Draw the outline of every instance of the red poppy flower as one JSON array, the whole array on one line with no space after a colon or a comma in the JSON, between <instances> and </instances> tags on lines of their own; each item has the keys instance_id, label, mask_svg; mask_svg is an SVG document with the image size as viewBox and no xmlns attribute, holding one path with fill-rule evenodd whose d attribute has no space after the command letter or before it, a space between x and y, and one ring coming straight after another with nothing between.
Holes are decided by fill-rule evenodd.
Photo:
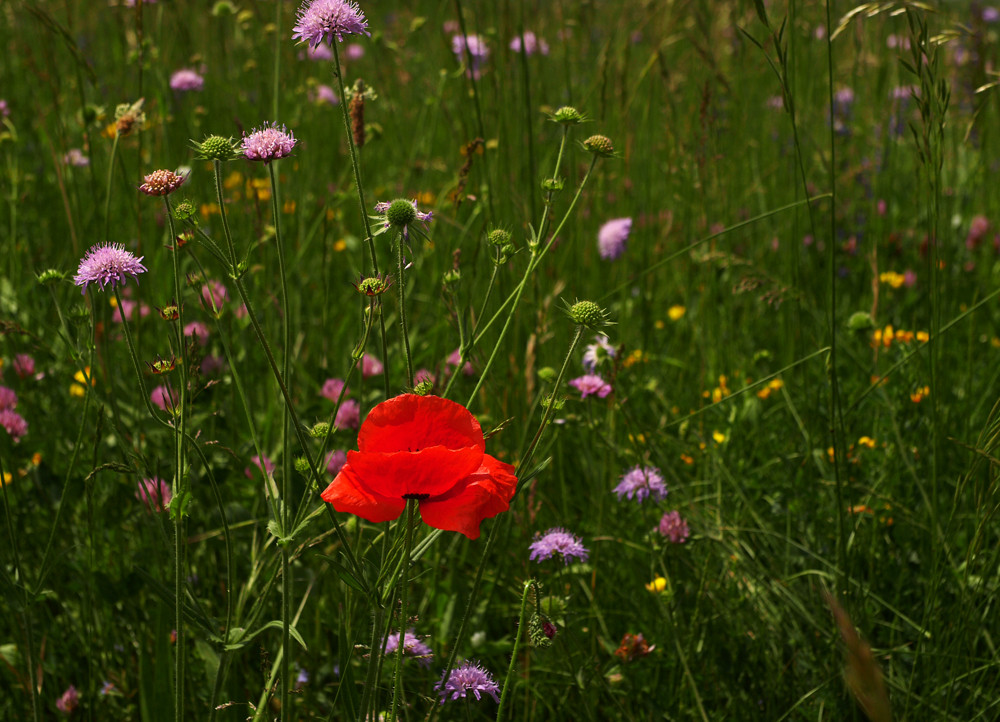
<instances>
[{"instance_id":1,"label":"red poppy flower","mask_svg":"<svg viewBox=\"0 0 1000 722\"><path fill-rule=\"evenodd\" d=\"M352 513L375 523L399 518L408 499L418 500L422 518L429 525L440 529L459 532L471 539L478 539L480 522L507 510L517 484L513 467L485 454L485 443L480 425L468 410L458 403L440 397L405 394L382 402L370 412L360 428L357 451L347 451L347 462L321 496L338 511Z\"/></svg>"}]
</instances>

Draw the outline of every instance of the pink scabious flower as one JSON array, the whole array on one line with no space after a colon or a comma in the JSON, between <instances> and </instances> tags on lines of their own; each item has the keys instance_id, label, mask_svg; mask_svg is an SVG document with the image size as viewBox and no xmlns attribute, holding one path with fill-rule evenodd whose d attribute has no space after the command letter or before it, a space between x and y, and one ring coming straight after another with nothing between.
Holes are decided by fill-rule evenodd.
<instances>
[{"instance_id":1,"label":"pink scabious flower","mask_svg":"<svg viewBox=\"0 0 1000 722\"><path fill-rule=\"evenodd\" d=\"M186 176L178 174L172 171L163 169L159 169L152 172L144 177L144 182L139 186L139 190L143 193L150 196L165 196L174 192L186 180Z\"/></svg>"},{"instance_id":2,"label":"pink scabious flower","mask_svg":"<svg viewBox=\"0 0 1000 722\"><path fill-rule=\"evenodd\" d=\"M272 475L276 467L272 460L265 455L263 458L255 454L251 458L251 465L264 472L268 476ZM255 472L251 467L246 467L244 471L246 477L252 479Z\"/></svg>"},{"instance_id":3,"label":"pink scabious flower","mask_svg":"<svg viewBox=\"0 0 1000 722\"><path fill-rule=\"evenodd\" d=\"M0 99L0 118L6 118L10 116L10 109L8 103L5 99Z\"/></svg>"},{"instance_id":4,"label":"pink scabious flower","mask_svg":"<svg viewBox=\"0 0 1000 722\"><path fill-rule=\"evenodd\" d=\"M346 35L369 35L366 18L356 3L348 0L306 0L299 8L297 22L293 29L293 39L315 46L324 43L332 45L334 38L341 43Z\"/></svg>"},{"instance_id":5,"label":"pink scabious flower","mask_svg":"<svg viewBox=\"0 0 1000 722\"><path fill-rule=\"evenodd\" d=\"M433 653L429 646L422 640L415 635L415 630L411 628L403 634L403 654L417 659L420 665L426 668L430 668ZM386 638L384 653L387 657L393 654L398 650L400 642L400 632L395 632Z\"/></svg>"},{"instance_id":6,"label":"pink scabious flower","mask_svg":"<svg viewBox=\"0 0 1000 722\"><path fill-rule=\"evenodd\" d=\"M172 411L180 397L166 384L157 386L153 389L150 395L150 401L163 411Z\"/></svg>"},{"instance_id":7,"label":"pink scabious flower","mask_svg":"<svg viewBox=\"0 0 1000 722\"><path fill-rule=\"evenodd\" d=\"M130 321L136 319L136 308L139 312L139 318L144 318L149 315L150 311L149 306L128 298L123 298L120 307L116 305L112 313L112 320L116 323L121 323L123 319Z\"/></svg>"},{"instance_id":8,"label":"pink scabious flower","mask_svg":"<svg viewBox=\"0 0 1000 722\"><path fill-rule=\"evenodd\" d=\"M683 543L689 538L690 534L689 528L687 522L682 518L677 510L674 510L664 514L659 523L658 527L659 533L675 544Z\"/></svg>"},{"instance_id":9,"label":"pink scabious flower","mask_svg":"<svg viewBox=\"0 0 1000 722\"><path fill-rule=\"evenodd\" d=\"M138 274L148 271L140 262L144 259L126 251L123 244L104 244L93 246L80 262L74 281L75 285L82 286L82 294L86 294L87 286L91 283L98 283L103 291L109 284L113 290L119 283L125 285L129 275L137 279Z\"/></svg>"},{"instance_id":10,"label":"pink scabious flower","mask_svg":"<svg viewBox=\"0 0 1000 722\"><path fill-rule=\"evenodd\" d=\"M589 551L583 546L581 538L560 527L556 527L548 530L543 534L536 533L535 539L529 546L530 551L529 560L540 562L557 555L562 557L564 563L568 565L572 557L584 562L589 558Z\"/></svg>"},{"instance_id":11,"label":"pink scabious flower","mask_svg":"<svg viewBox=\"0 0 1000 722\"><path fill-rule=\"evenodd\" d=\"M76 167L85 167L90 165L90 159L85 155L81 149L77 148L72 148L64 155L63 160L64 164Z\"/></svg>"},{"instance_id":12,"label":"pink scabious flower","mask_svg":"<svg viewBox=\"0 0 1000 722\"><path fill-rule=\"evenodd\" d=\"M35 370L35 361L30 355L22 353L15 356L13 363L13 369L17 376L22 379L26 378L34 374Z\"/></svg>"},{"instance_id":13,"label":"pink scabious flower","mask_svg":"<svg viewBox=\"0 0 1000 722\"><path fill-rule=\"evenodd\" d=\"M593 374L598 366L602 364L605 360L614 359L617 354L615 347L611 345L607 337L601 335L595 336L595 342L586 347L582 362L585 369L588 373Z\"/></svg>"},{"instance_id":14,"label":"pink scabious flower","mask_svg":"<svg viewBox=\"0 0 1000 722\"><path fill-rule=\"evenodd\" d=\"M611 393L612 387L601 376L594 374L586 374L586 375L576 378L568 382L568 385L578 390L581 394L581 399L584 399L591 395L595 395L599 398L605 398Z\"/></svg>"},{"instance_id":15,"label":"pink scabious flower","mask_svg":"<svg viewBox=\"0 0 1000 722\"><path fill-rule=\"evenodd\" d=\"M202 91L204 86L204 78L198 73L191 69L184 68L176 71L172 74L169 83L171 89L177 92Z\"/></svg>"},{"instance_id":16,"label":"pink scabious flower","mask_svg":"<svg viewBox=\"0 0 1000 722\"><path fill-rule=\"evenodd\" d=\"M384 370L384 366L380 360L369 354L365 353L362 358L361 364L362 376L366 378L382 374Z\"/></svg>"},{"instance_id":17,"label":"pink scabious flower","mask_svg":"<svg viewBox=\"0 0 1000 722\"><path fill-rule=\"evenodd\" d=\"M476 79L480 77L482 68L489 56L490 52L484 40L479 35L455 35L452 39L452 50L460 64L468 61L469 66L466 71L467 75Z\"/></svg>"},{"instance_id":18,"label":"pink scabious flower","mask_svg":"<svg viewBox=\"0 0 1000 722\"><path fill-rule=\"evenodd\" d=\"M16 393L13 389L5 386L0 386L0 410L15 409L17 405L18 401Z\"/></svg>"},{"instance_id":19,"label":"pink scabious flower","mask_svg":"<svg viewBox=\"0 0 1000 722\"><path fill-rule=\"evenodd\" d=\"M602 225L598 234L598 247L601 258L614 261L624 253L632 226L632 219L627 217L610 220Z\"/></svg>"},{"instance_id":20,"label":"pink scabious flower","mask_svg":"<svg viewBox=\"0 0 1000 722\"><path fill-rule=\"evenodd\" d=\"M332 402L336 403L345 385L345 381L338 378L328 378L324 383L320 392L322 396Z\"/></svg>"},{"instance_id":21,"label":"pink scabious flower","mask_svg":"<svg viewBox=\"0 0 1000 722\"><path fill-rule=\"evenodd\" d=\"M1 425L16 443L28 432L28 425L25 419L11 408L5 408L0 411L0 427Z\"/></svg>"},{"instance_id":22,"label":"pink scabious flower","mask_svg":"<svg viewBox=\"0 0 1000 722\"><path fill-rule=\"evenodd\" d=\"M208 343L208 339L210 332L208 328L204 323L197 321L193 321L184 326L183 332L185 336L192 337L196 340L199 345L203 347Z\"/></svg>"},{"instance_id":23,"label":"pink scabious flower","mask_svg":"<svg viewBox=\"0 0 1000 722\"><path fill-rule=\"evenodd\" d=\"M532 31L525 31L523 36L516 36L510 42L509 49L517 53L522 52L522 48L525 55L530 56L538 52L542 55L549 55L549 46L545 40L537 37Z\"/></svg>"},{"instance_id":24,"label":"pink scabious flower","mask_svg":"<svg viewBox=\"0 0 1000 722\"><path fill-rule=\"evenodd\" d=\"M70 685L58 699L56 702L56 706L59 711L66 715L70 715L77 707L79 703L79 695L74 685Z\"/></svg>"},{"instance_id":25,"label":"pink scabious flower","mask_svg":"<svg viewBox=\"0 0 1000 722\"><path fill-rule=\"evenodd\" d=\"M976 215L971 221L966 240L966 248L970 250L975 250L981 243L983 239L989 231L990 225L988 218L983 215Z\"/></svg>"},{"instance_id":26,"label":"pink scabious flower","mask_svg":"<svg viewBox=\"0 0 1000 722\"><path fill-rule=\"evenodd\" d=\"M335 418L335 426L339 429L358 429L360 424L360 406L358 402L353 400L345 400L338 409Z\"/></svg>"},{"instance_id":27,"label":"pink scabious flower","mask_svg":"<svg viewBox=\"0 0 1000 722\"><path fill-rule=\"evenodd\" d=\"M333 476L336 476L347 462L347 458L346 451L342 450L335 450L328 453L325 460L327 473Z\"/></svg>"},{"instance_id":28,"label":"pink scabious flower","mask_svg":"<svg viewBox=\"0 0 1000 722\"><path fill-rule=\"evenodd\" d=\"M316 61L327 61L335 59L331 47L322 43L317 45L307 47L306 52L306 57L311 60Z\"/></svg>"},{"instance_id":29,"label":"pink scabious flower","mask_svg":"<svg viewBox=\"0 0 1000 722\"><path fill-rule=\"evenodd\" d=\"M204 307L212 313L216 313L222 309L223 305L228 299L228 292L226 287L221 283L213 279L209 279L202 287L201 294Z\"/></svg>"},{"instance_id":30,"label":"pink scabious flower","mask_svg":"<svg viewBox=\"0 0 1000 722\"><path fill-rule=\"evenodd\" d=\"M614 491L620 500L625 498L634 499L641 503L651 495L655 501L662 501L667 495L668 491L660 470L654 467L645 467L635 466L621 477L620 483L615 487Z\"/></svg>"},{"instance_id":31,"label":"pink scabious flower","mask_svg":"<svg viewBox=\"0 0 1000 722\"><path fill-rule=\"evenodd\" d=\"M139 481L135 497L144 504L148 512L152 513L165 511L168 507L172 497L172 493L169 484L158 477L144 478Z\"/></svg>"},{"instance_id":32,"label":"pink scabious flower","mask_svg":"<svg viewBox=\"0 0 1000 722\"><path fill-rule=\"evenodd\" d=\"M349 60L357 60L362 58L365 54L364 47L358 43L351 43L346 48L345 56Z\"/></svg>"},{"instance_id":33,"label":"pink scabious flower","mask_svg":"<svg viewBox=\"0 0 1000 722\"><path fill-rule=\"evenodd\" d=\"M450 366L457 367L461 361L461 348L457 348L446 358L446 363ZM475 370L471 362L466 361L462 368L463 375L470 376L475 375Z\"/></svg>"},{"instance_id":34,"label":"pink scabious flower","mask_svg":"<svg viewBox=\"0 0 1000 722\"><path fill-rule=\"evenodd\" d=\"M269 124L265 123L260 129L255 129L248 135L244 135L242 142L243 155L248 159L267 163L288 156L297 142L292 133L283 126L279 129L276 122Z\"/></svg>"},{"instance_id":35,"label":"pink scabious flower","mask_svg":"<svg viewBox=\"0 0 1000 722\"><path fill-rule=\"evenodd\" d=\"M335 105L339 104L339 97L332 87L324 84L320 84L315 89L314 93L310 96L315 103L320 104L325 104Z\"/></svg>"},{"instance_id":36,"label":"pink scabious flower","mask_svg":"<svg viewBox=\"0 0 1000 722\"><path fill-rule=\"evenodd\" d=\"M471 692L479 701L483 692L491 696L499 704L499 688L492 675L475 661L467 661L449 673L447 669L444 673L441 680L434 686L440 696L440 703L444 704L447 699L455 700L467 697L467 693Z\"/></svg>"}]
</instances>

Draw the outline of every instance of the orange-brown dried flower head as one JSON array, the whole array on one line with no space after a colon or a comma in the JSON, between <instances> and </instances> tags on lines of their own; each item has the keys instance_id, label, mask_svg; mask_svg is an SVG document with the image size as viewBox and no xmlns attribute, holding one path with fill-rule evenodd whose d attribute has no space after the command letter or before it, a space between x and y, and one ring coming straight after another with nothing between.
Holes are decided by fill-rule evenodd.
<instances>
[{"instance_id":1,"label":"orange-brown dried flower head","mask_svg":"<svg viewBox=\"0 0 1000 722\"><path fill-rule=\"evenodd\" d=\"M163 196L168 195L176 190L187 178L170 170L160 169L149 174L144 177L144 182L138 189L143 193L150 196Z\"/></svg>"}]
</instances>

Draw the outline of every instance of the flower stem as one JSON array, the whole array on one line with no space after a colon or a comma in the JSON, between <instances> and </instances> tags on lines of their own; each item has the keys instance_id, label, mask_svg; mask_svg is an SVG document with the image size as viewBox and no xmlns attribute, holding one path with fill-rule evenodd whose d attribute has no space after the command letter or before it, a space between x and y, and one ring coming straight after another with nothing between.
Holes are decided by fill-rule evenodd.
<instances>
[{"instance_id":1,"label":"flower stem","mask_svg":"<svg viewBox=\"0 0 1000 722\"><path fill-rule=\"evenodd\" d=\"M518 623L515 632L514 647L513 647L506 677L505 678L496 718L496 722L501 722L504 718L504 710L515 667L524 625L528 598L531 590L535 583L535 579L529 579L524 584L523 588L522 599Z\"/></svg>"},{"instance_id":2,"label":"flower stem","mask_svg":"<svg viewBox=\"0 0 1000 722\"><path fill-rule=\"evenodd\" d=\"M117 131L116 131L112 147L109 163L106 187L105 209L104 228L103 239L106 244L109 238L110 208L112 193L112 183L115 160L116 161L119 138Z\"/></svg>"},{"instance_id":3,"label":"flower stem","mask_svg":"<svg viewBox=\"0 0 1000 722\"><path fill-rule=\"evenodd\" d=\"M407 387L412 386L414 382L412 364L405 309L405 292L403 240L402 233L398 240L398 284L400 308L400 319L407 374Z\"/></svg>"},{"instance_id":4,"label":"flower stem","mask_svg":"<svg viewBox=\"0 0 1000 722\"><path fill-rule=\"evenodd\" d=\"M404 546L399 582L400 607L399 628L399 641L396 652L394 683L394 689L389 720L395 720L402 686L402 666L407 624L407 611L409 571L415 512L417 501L413 499L407 499L407 513Z\"/></svg>"}]
</instances>

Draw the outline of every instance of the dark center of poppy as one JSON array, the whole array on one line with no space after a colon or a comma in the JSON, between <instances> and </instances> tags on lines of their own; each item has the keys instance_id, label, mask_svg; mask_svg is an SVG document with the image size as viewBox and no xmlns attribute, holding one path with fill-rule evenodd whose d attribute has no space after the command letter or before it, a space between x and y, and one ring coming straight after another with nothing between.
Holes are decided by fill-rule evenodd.
<instances>
[{"instance_id":1,"label":"dark center of poppy","mask_svg":"<svg viewBox=\"0 0 1000 722\"><path fill-rule=\"evenodd\" d=\"M427 499L431 495L428 493L411 493L409 494L405 494L401 497L408 500L416 500L418 501Z\"/></svg>"}]
</instances>

